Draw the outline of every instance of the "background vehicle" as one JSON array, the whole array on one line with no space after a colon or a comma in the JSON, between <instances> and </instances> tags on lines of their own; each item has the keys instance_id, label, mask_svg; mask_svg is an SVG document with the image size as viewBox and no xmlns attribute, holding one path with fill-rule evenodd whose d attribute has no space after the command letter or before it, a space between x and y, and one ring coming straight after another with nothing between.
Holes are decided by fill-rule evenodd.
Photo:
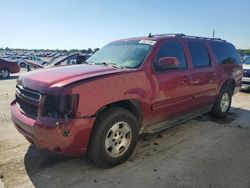
<instances>
[{"instance_id":1,"label":"background vehicle","mask_svg":"<svg viewBox=\"0 0 250 188\"><path fill-rule=\"evenodd\" d=\"M249 56L247 59L246 58L244 62L243 60L243 75L242 82L243 80L243 85L247 85L250 86L250 58Z\"/></svg>"},{"instance_id":2,"label":"background vehicle","mask_svg":"<svg viewBox=\"0 0 250 188\"><path fill-rule=\"evenodd\" d=\"M139 133L151 133L159 131L207 112L211 112L215 116L220 118L225 117L231 106L232 95L240 89L242 82L242 67L239 55L234 46L224 40L174 34L150 35L146 37L126 39L113 42L105 46L90 57L84 64L71 66L62 66L55 68L44 69L24 74L17 81L16 99L11 103L11 109L12 119L17 129L31 142L42 148L68 155L80 155L87 153L91 160L100 166L108 168L123 162L131 155L136 145Z\"/></svg>"},{"instance_id":3,"label":"background vehicle","mask_svg":"<svg viewBox=\"0 0 250 188\"><path fill-rule=\"evenodd\" d=\"M85 62L90 56L85 54L77 53L73 53L75 54L71 54L67 56L63 56L53 59L53 61L47 62L45 65L44 63L44 67L60 66L64 65L68 65L81 64Z\"/></svg>"},{"instance_id":4,"label":"background vehicle","mask_svg":"<svg viewBox=\"0 0 250 188\"><path fill-rule=\"evenodd\" d=\"M243 61L250 57L250 55L243 55L242 57Z\"/></svg>"},{"instance_id":5,"label":"background vehicle","mask_svg":"<svg viewBox=\"0 0 250 188\"><path fill-rule=\"evenodd\" d=\"M31 61L35 62L40 65L45 65L43 64L48 63L46 61L36 56L30 56L26 58L25 59L26 64L27 62L27 61L31 60Z\"/></svg>"},{"instance_id":6,"label":"background vehicle","mask_svg":"<svg viewBox=\"0 0 250 188\"><path fill-rule=\"evenodd\" d=\"M9 77L11 73L17 73L21 70L20 69L16 62L14 62L8 61L4 59L0 59L0 77L1 79L5 79Z\"/></svg>"},{"instance_id":7,"label":"background vehicle","mask_svg":"<svg viewBox=\"0 0 250 188\"><path fill-rule=\"evenodd\" d=\"M27 58L24 56L11 56L5 59L8 61L8 60L11 61L15 61L19 66L20 67L22 68L27 66L26 65L24 58Z\"/></svg>"},{"instance_id":8,"label":"background vehicle","mask_svg":"<svg viewBox=\"0 0 250 188\"><path fill-rule=\"evenodd\" d=\"M79 53L75 53L67 56L61 56L53 58L49 61L47 62L43 62L42 64L34 60L26 60L26 62L29 66L28 69L33 69L30 67L39 68L47 68L55 66L70 65L76 64L80 64L84 63L89 56L88 55L84 55Z\"/></svg>"}]
</instances>

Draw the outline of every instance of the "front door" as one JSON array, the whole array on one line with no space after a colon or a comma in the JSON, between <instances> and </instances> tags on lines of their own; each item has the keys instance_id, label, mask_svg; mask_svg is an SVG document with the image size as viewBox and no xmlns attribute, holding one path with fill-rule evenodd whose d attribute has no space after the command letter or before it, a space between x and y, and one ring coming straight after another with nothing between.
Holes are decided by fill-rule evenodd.
<instances>
[{"instance_id":1,"label":"front door","mask_svg":"<svg viewBox=\"0 0 250 188\"><path fill-rule=\"evenodd\" d=\"M182 44L176 40L170 40L160 47L156 56L153 62L153 70L154 68L153 80L151 85L156 88L152 88L152 98L151 102L152 116L150 123L155 123L163 121L169 118L177 116L191 109L193 96L192 80L189 68ZM176 65L168 66L160 66L159 60L166 57L176 58L177 62Z\"/></svg>"}]
</instances>

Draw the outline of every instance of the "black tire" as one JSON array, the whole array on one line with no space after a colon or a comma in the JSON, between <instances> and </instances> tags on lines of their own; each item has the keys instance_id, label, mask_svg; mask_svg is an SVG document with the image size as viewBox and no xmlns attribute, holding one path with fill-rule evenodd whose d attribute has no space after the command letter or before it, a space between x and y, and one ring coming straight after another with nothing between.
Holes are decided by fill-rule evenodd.
<instances>
[{"instance_id":1,"label":"black tire","mask_svg":"<svg viewBox=\"0 0 250 188\"><path fill-rule=\"evenodd\" d=\"M214 117L221 118L225 117L229 111L231 106L232 96L232 90L231 88L227 86L223 86L214 105L211 111L211 113ZM227 108L223 110L222 105L221 105L223 101L223 97L224 95L228 95L229 99L228 107Z\"/></svg>"},{"instance_id":2,"label":"black tire","mask_svg":"<svg viewBox=\"0 0 250 188\"><path fill-rule=\"evenodd\" d=\"M5 79L9 78L10 74L9 70L5 69L0 69L0 78Z\"/></svg>"},{"instance_id":3,"label":"black tire","mask_svg":"<svg viewBox=\"0 0 250 188\"><path fill-rule=\"evenodd\" d=\"M122 163L127 160L134 150L138 139L139 131L139 126L137 121L133 114L127 110L119 107L115 107L113 108L109 108L100 113L97 118L93 128L88 149L88 153L87 151L89 157L94 163L103 168L110 168L114 166ZM126 122L125 127L129 126L130 128L129 132L123 137L121 136L121 141L116 145L111 146L107 150L106 143L108 137L112 137L112 144L115 144L114 138L112 135L116 133L119 138L120 133L114 132L111 130L118 122L122 123ZM122 147L121 144L122 139L129 140L131 141L127 145L127 149L123 150L124 153L116 157L110 156L114 147L119 147L119 152ZM106 151L110 149L111 147L111 151ZM120 124L117 126L120 127Z\"/></svg>"}]
</instances>

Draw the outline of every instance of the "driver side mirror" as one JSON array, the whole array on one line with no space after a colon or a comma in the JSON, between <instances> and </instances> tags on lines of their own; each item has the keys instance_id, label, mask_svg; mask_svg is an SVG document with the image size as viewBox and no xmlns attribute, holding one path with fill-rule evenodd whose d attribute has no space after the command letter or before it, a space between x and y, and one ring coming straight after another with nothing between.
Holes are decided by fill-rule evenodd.
<instances>
[{"instance_id":1,"label":"driver side mirror","mask_svg":"<svg viewBox=\"0 0 250 188\"><path fill-rule=\"evenodd\" d=\"M158 68L161 70L170 69L174 69L179 67L179 62L177 58L175 57L163 57L159 59L157 63L158 63Z\"/></svg>"}]
</instances>

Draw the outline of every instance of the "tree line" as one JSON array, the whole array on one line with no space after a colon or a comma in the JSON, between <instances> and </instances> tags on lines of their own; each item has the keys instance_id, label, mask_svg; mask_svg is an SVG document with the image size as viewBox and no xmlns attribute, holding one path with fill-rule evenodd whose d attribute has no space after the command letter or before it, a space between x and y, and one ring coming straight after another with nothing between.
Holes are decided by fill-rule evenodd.
<instances>
[{"instance_id":1,"label":"tree line","mask_svg":"<svg viewBox=\"0 0 250 188\"><path fill-rule=\"evenodd\" d=\"M246 54L246 55L250 55L250 49L238 49L238 50L241 55Z\"/></svg>"}]
</instances>

